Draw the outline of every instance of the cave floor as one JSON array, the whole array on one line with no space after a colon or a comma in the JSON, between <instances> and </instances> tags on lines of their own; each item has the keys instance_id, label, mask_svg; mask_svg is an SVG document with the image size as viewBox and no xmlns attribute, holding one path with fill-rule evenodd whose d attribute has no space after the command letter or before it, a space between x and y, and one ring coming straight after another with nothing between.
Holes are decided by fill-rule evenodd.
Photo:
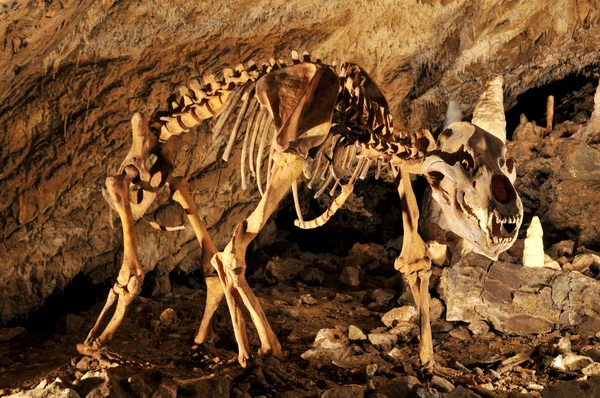
<instances>
[{"instance_id":1,"label":"cave floor","mask_svg":"<svg viewBox=\"0 0 600 398\"><path fill-rule=\"evenodd\" d=\"M463 370L463 376L450 380L453 385L418 371L418 337L408 336L395 344L394 357L389 355L389 348L377 348L367 340L346 342L344 347L333 356L328 353L306 360L300 356L312 347L318 330L326 328L338 328L346 334L350 325L355 325L367 334L382 325L381 316L389 309L399 305L395 300L384 308L364 303L374 287L390 286L390 276L366 274L360 288L350 289L339 282L339 274L330 272L319 286L311 287L297 280L268 284L255 282L255 291L284 349L283 357L254 358L244 370L236 361L236 346L227 309L222 304L215 317L220 339L214 346L220 350L218 359L192 349L194 334L198 325L205 298L205 290L174 285L171 293L155 298L137 298L110 346L111 352L121 355L120 361L97 360L79 355L74 347L82 341L101 309L101 301L89 311L61 318L52 334L42 336L28 331L0 345L0 396L42 388L57 378L84 398L103 385L115 396L218 396L230 394L234 396L319 396L326 390L350 393L335 396L372 396L376 393L402 397L402 391L421 389L421 396L446 396L446 392L466 389L479 395L455 395L491 397L516 396L542 396L543 388L581 377L581 373L558 372L549 365L557 354L555 345L564 334L557 332L535 336L508 336L494 331L478 336L470 333L465 324L455 322L433 336L437 362L448 367ZM593 339L571 336L573 350L593 343ZM249 341L255 354L260 341L249 321ZM177 315L173 323L159 321L165 309L173 309ZM414 387L415 379L407 376L415 376L423 386Z\"/></svg>"}]
</instances>

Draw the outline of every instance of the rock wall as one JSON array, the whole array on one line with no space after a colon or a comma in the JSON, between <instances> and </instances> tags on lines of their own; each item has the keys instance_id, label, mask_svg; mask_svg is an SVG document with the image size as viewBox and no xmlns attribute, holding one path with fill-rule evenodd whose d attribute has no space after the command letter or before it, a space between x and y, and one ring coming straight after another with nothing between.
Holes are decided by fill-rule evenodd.
<instances>
[{"instance_id":1,"label":"rock wall","mask_svg":"<svg viewBox=\"0 0 600 398\"><path fill-rule=\"evenodd\" d=\"M485 79L493 73L503 73L507 87L506 104L514 104L517 95L531 88L599 62L600 13L595 0L440 1L401 4L391 1L359 2L349 6L340 0L321 2L310 0L256 0L239 4L235 2L162 2L68 1L32 1L3 1L0 8L0 194L0 322L5 322L43 303L48 296L59 292L80 272L99 283L114 274L120 263L120 233L111 231L107 208L100 193L106 175L115 171L130 143L129 117L137 110L150 114L166 107L166 98L189 78L252 58L259 60L288 53L290 49L308 50L325 60L354 61L367 68L388 95L398 122L415 127L436 127L442 119L448 98L459 98L467 115L472 109ZM234 160L227 164L217 161L223 141L211 142L206 126L189 135L189 145L178 152L178 172L189 178L194 198L218 245L226 243L233 225L251 209L257 195L240 191ZM147 271L154 268L163 275L176 268L186 273L197 268L197 249L191 231L155 235L142 221L137 225L142 261ZM176 207L156 205L158 220L170 225L184 220Z\"/></svg>"}]
</instances>

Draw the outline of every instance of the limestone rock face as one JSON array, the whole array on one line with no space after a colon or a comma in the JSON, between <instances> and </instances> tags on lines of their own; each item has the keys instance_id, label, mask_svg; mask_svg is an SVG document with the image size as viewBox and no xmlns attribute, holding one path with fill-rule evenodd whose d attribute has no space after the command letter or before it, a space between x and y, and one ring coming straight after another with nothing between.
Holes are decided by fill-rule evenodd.
<instances>
[{"instance_id":1,"label":"limestone rock face","mask_svg":"<svg viewBox=\"0 0 600 398\"><path fill-rule=\"evenodd\" d=\"M489 322L495 329L504 333L525 335L549 332L556 327L575 327L578 332L587 335L594 335L600 325L600 305L592 300L594 296L600 293L600 282L575 271L562 271L546 268L529 268L500 261L493 262L475 254L465 257L451 267L444 270L440 286L446 306L446 320L472 322L483 320Z\"/></svg>"},{"instance_id":2,"label":"limestone rock face","mask_svg":"<svg viewBox=\"0 0 600 398\"><path fill-rule=\"evenodd\" d=\"M579 139L576 134L569 137L546 138L537 145L535 150L524 141L516 141L509 143L507 152L519 162L517 168L518 176L515 185L523 200L525 214L536 214L541 220L545 236L551 237L567 230L575 236L576 246L597 247L600 242L600 233L596 227L600 221L600 152L596 145L591 145Z\"/></svg>"},{"instance_id":3,"label":"limestone rock face","mask_svg":"<svg viewBox=\"0 0 600 398\"><path fill-rule=\"evenodd\" d=\"M449 98L459 98L466 115L472 111L485 80L494 73L503 74L506 88L505 104L510 106L523 91L599 62L600 16L593 0L523 0L500 4L492 0L469 2L354 3L350 6L340 0L323 3L310 0L260 0L244 4L168 1L158 6L153 2L79 1L57 2L8 2L0 7L0 77L0 256L0 322L5 322L42 304L47 297L60 292L79 274L95 283L114 278L121 261L119 222L111 231L107 207L100 193L106 175L115 172L130 145L129 119L135 110L148 114L167 109L167 98L190 78L253 58L287 57L291 49L307 50L326 61L350 61L360 63L383 88L399 123L406 121L412 127L434 127L441 121ZM258 199L255 190L241 191L235 153L229 164L219 161L225 137L212 141L205 125L187 136L188 144L177 153L177 174L187 177L194 200L218 247L224 247L236 223L248 214ZM140 221L136 226L142 264L146 270L165 276L172 271L190 272L197 269L200 253L191 230L158 234ZM155 219L168 226L183 223L185 217L176 206L154 205ZM563 186L557 192L558 200L581 187Z\"/></svg>"}]
</instances>

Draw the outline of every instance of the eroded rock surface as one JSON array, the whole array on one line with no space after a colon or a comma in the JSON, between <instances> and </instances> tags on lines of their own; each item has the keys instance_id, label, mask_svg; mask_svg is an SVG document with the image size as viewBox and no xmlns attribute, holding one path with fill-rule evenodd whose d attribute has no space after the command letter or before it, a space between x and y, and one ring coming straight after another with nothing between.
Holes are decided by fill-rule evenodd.
<instances>
[{"instance_id":1,"label":"eroded rock surface","mask_svg":"<svg viewBox=\"0 0 600 398\"><path fill-rule=\"evenodd\" d=\"M166 2L162 4L106 1L23 2L9 1L0 5L0 114L0 251L0 321L5 322L42 304L48 296L62 291L78 274L96 283L113 278L120 261L120 232L110 230L107 208L100 193L106 175L115 171L131 140L128 121L134 111L152 112L166 109L168 96L189 78L242 61L285 56L291 48L306 49L325 60L359 62L381 84L399 121L407 120L410 127L435 127L441 122L449 97L459 98L467 115L472 109L485 79L492 73L503 73L507 87L506 104L513 104L519 92L598 63L599 14L594 1L572 0L561 2L542 0L501 3L489 0L477 2L358 3L351 6L339 1L316 4L311 1L261 1L243 4ZM224 140L211 141L205 127L189 136L189 145L177 154L178 173L187 177L199 212L220 247L228 240L234 225L251 210L257 196L241 192L234 160L226 164L218 161ZM170 271L195 271L200 253L190 230L156 235L146 224L137 224L142 265L164 281ZM173 226L183 221L183 215L173 206L156 205L156 219ZM558 202L572 200L569 193L594 183L566 181L554 191ZM347 204L361 209L361 199L356 197Z\"/></svg>"},{"instance_id":2,"label":"eroded rock surface","mask_svg":"<svg viewBox=\"0 0 600 398\"><path fill-rule=\"evenodd\" d=\"M495 329L504 333L523 335L546 333L558 328L573 328L579 333L592 337L600 328L600 306L594 299L600 292L600 282L579 272L558 270L547 268L529 268L514 264L499 261L493 262L476 255L472 255L464 258L450 268L445 269L442 275L440 289L447 306L446 319L452 321L476 322L483 320L489 322Z\"/></svg>"}]
</instances>

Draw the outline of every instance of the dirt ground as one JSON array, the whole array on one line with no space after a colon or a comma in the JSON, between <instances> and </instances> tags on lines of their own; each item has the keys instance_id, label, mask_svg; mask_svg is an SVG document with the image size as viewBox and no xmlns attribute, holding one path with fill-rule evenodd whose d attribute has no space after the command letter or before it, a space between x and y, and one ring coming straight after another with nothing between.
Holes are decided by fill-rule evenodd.
<instances>
[{"instance_id":1,"label":"dirt ground","mask_svg":"<svg viewBox=\"0 0 600 398\"><path fill-rule=\"evenodd\" d=\"M85 336L101 309L102 301L89 310L61 318L52 333L44 333L28 330L0 345L0 395L35 396L36 391L41 392L58 377L62 389L70 388L81 396L134 396L139 397L204 396L267 397L284 396L375 397L392 396L451 397L566 396L549 388L570 380L585 379L580 372L560 372L550 366L557 353L557 343L566 333L557 332L535 336L509 336L492 331L478 335L467 329L466 324L437 320L433 322L435 354L439 364L460 371L458 376L440 378L421 372L418 363L418 333L412 333L389 347L373 345L369 340L346 340L340 351L303 360L302 355L311 348L320 329L338 329L345 337L351 324L368 334L386 329L381 320L383 314L406 300L401 279L385 266L361 276L361 286L351 288L340 282L340 273L335 263L344 264L344 257L319 268L323 273L312 287L299 277L286 281L276 281L262 267L249 279L284 350L283 357L253 358L245 370L236 362L236 346L226 306L222 304L217 314L215 326L219 336L214 351L193 348L193 337L198 327L206 292L195 277L184 277L173 285L172 293L156 298L137 297L110 347L110 351L121 356L119 360L93 359L79 355L75 347ZM573 352L597 344L596 340L570 336ZM395 293L391 299L375 301L373 292L380 287ZM259 339L253 327L249 325L249 338L254 354L259 349ZM277 264L287 260L274 258L268 268L273 274ZM567 383L570 393L579 391ZM575 387L590 381L575 381Z\"/></svg>"}]
</instances>

